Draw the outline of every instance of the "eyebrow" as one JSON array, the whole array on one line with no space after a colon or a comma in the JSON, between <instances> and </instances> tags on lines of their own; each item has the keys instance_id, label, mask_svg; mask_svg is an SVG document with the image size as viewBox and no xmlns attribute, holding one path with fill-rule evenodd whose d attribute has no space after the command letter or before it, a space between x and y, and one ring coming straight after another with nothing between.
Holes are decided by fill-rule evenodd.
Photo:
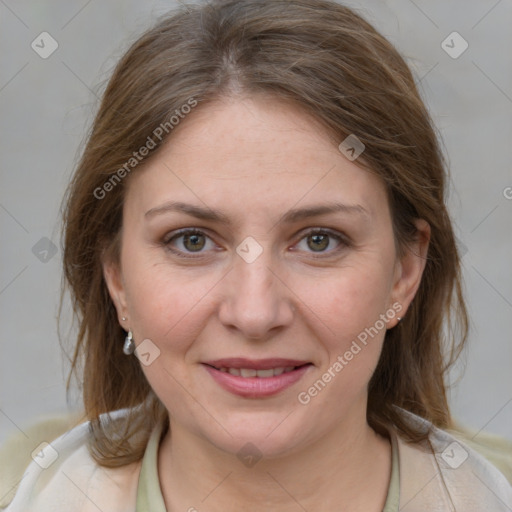
<instances>
[{"instance_id":1,"label":"eyebrow","mask_svg":"<svg viewBox=\"0 0 512 512\"><path fill-rule=\"evenodd\" d=\"M370 219L370 213L362 205L356 204L346 204L334 202L297 209L290 210L281 217L280 222L288 224L294 223L307 218L336 213L342 213L360 216L367 219ZM152 208L145 213L145 218L149 218L170 212L175 212L184 213L202 220L212 221L227 225L231 225L232 223L228 216L223 212L206 207L206 208L182 202L171 201L157 207Z\"/></svg>"}]
</instances>

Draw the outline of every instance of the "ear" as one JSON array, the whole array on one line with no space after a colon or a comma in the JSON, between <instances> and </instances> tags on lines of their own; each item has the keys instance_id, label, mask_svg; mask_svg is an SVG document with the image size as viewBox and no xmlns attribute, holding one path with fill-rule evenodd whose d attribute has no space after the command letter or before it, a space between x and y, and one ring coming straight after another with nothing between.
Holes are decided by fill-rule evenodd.
<instances>
[{"instance_id":1,"label":"ear","mask_svg":"<svg viewBox=\"0 0 512 512\"><path fill-rule=\"evenodd\" d=\"M122 272L119 264L110 258L109 258L102 261L103 271L103 275L111 298L116 308L119 324L126 330L128 330L127 320L123 320L123 317L128 317L128 310L126 298L125 288L123 283Z\"/></svg>"},{"instance_id":2,"label":"ear","mask_svg":"<svg viewBox=\"0 0 512 512\"><path fill-rule=\"evenodd\" d=\"M399 314L401 317L405 316L406 312L418 290L426 264L431 231L430 226L424 219L417 219L415 222L417 232L415 240L407 246L405 253L397 263L395 270L395 274L392 292L391 296L394 301L399 303L402 307Z\"/></svg>"}]
</instances>

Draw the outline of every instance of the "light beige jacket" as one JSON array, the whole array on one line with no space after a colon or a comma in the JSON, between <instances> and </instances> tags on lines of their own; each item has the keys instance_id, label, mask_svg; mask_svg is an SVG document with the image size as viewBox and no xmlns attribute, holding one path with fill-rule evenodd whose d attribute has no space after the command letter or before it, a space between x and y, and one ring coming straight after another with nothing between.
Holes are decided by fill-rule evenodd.
<instances>
[{"instance_id":1,"label":"light beige jacket","mask_svg":"<svg viewBox=\"0 0 512 512\"><path fill-rule=\"evenodd\" d=\"M400 512L512 512L512 485L498 469L458 437L432 426L428 421L399 408L406 420L421 428L432 428L429 438L424 444L410 444L391 431L397 442L399 457L400 489ZM12 490L14 497L7 507L0 509L9 512L122 512L135 512L137 491L141 462L134 463L120 468L104 468L95 463L88 452L89 424L83 423L56 439L31 463ZM112 414L116 418L126 413L122 410ZM2 466L10 463L6 460L1 460Z\"/></svg>"}]
</instances>

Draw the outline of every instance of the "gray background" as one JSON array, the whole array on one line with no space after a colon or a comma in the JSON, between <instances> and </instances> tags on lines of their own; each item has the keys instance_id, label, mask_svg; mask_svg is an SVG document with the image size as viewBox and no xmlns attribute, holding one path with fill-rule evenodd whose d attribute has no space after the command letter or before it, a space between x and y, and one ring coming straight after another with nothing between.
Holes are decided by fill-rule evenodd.
<instances>
[{"instance_id":1,"label":"gray background","mask_svg":"<svg viewBox=\"0 0 512 512\"><path fill-rule=\"evenodd\" d=\"M1 125L0 250L0 442L12 433L22 430L42 415L56 413L79 405L75 398L67 404L64 383L68 367L59 347L56 318L60 283L61 252L44 254L44 236L59 246L59 205L97 102L114 63L133 40L158 17L176 4L169 1L28 1L0 0L0 121ZM425 100L442 135L451 168L450 207L464 254L464 276L472 323L467 355L452 376L451 404L456 418L470 428L498 433L512 440L512 282L511 273L512 149L512 1L364 0L345 4L356 8L397 46L412 67ZM43 60L30 46L42 31L49 32L60 46L51 56ZM440 45L455 30L470 44L467 50L455 60Z\"/></svg>"}]
</instances>

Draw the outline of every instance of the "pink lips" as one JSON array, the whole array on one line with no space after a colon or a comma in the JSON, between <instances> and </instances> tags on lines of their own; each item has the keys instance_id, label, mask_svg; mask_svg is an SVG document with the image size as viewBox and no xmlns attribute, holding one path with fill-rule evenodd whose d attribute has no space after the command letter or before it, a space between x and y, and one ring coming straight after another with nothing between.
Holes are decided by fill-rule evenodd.
<instances>
[{"instance_id":1,"label":"pink lips","mask_svg":"<svg viewBox=\"0 0 512 512\"><path fill-rule=\"evenodd\" d=\"M274 395L291 386L300 379L312 364L306 361L278 358L273 358L258 360L253 360L242 358L227 358L204 362L203 366L217 383L224 389L236 395L248 398L261 398ZM253 376L246 377L229 373L225 369L235 369L236 374L239 369L254 370L268 370L277 368L289 368L286 372L277 375L261 377ZM290 371L290 367L296 367Z\"/></svg>"},{"instance_id":2,"label":"pink lips","mask_svg":"<svg viewBox=\"0 0 512 512\"><path fill-rule=\"evenodd\" d=\"M246 368L260 370L280 367L301 366L309 363L310 361L279 358L271 358L255 360L244 358L224 358L205 362L203 363L218 368L226 367L229 368Z\"/></svg>"}]
</instances>

